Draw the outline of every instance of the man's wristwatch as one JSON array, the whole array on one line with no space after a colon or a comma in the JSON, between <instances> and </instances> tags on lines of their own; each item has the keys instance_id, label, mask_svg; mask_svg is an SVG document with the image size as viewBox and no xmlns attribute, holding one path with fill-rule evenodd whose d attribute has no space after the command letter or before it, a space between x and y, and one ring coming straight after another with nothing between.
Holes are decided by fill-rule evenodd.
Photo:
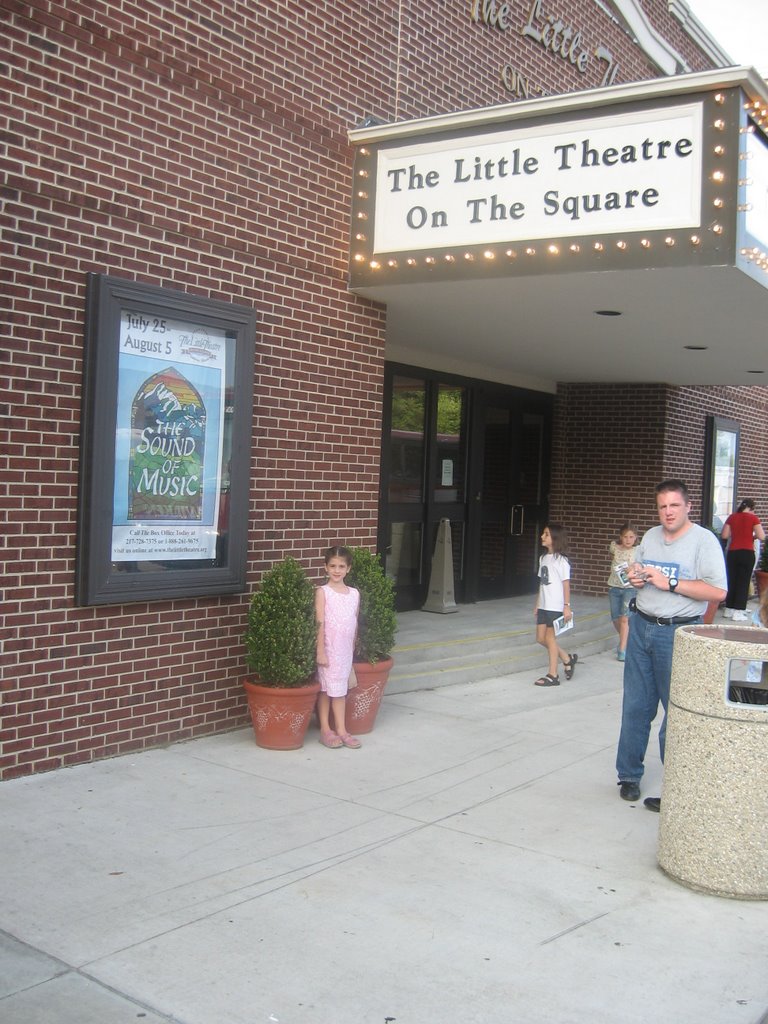
<instances>
[{"instance_id":1,"label":"man's wristwatch","mask_svg":"<svg viewBox=\"0 0 768 1024\"><path fill-rule=\"evenodd\" d=\"M679 581L677 577L670 577L669 582L669 591L673 593L675 592L678 585Z\"/></svg>"}]
</instances>

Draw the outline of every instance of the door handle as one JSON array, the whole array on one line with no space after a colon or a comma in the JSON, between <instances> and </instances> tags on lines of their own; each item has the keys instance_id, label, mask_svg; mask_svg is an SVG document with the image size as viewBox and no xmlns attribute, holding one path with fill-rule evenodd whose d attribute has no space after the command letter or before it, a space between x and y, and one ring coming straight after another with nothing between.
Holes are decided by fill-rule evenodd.
<instances>
[{"instance_id":1,"label":"door handle","mask_svg":"<svg viewBox=\"0 0 768 1024\"><path fill-rule=\"evenodd\" d=\"M510 521L510 536L520 536L524 533L525 511L524 505L512 505ZM519 514L519 525L516 530L518 522L518 512Z\"/></svg>"}]
</instances>

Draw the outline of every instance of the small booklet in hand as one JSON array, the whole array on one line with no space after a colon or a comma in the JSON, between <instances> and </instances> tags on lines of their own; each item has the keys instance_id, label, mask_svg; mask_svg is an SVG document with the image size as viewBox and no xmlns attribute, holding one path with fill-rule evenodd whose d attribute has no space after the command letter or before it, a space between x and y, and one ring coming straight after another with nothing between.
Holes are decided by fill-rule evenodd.
<instances>
[{"instance_id":1,"label":"small booklet in hand","mask_svg":"<svg viewBox=\"0 0 768 1024\"><path fill-rule=\"evenodd\" d=\"M561 616L553 621L553 625L555 636L559 636L562 633L572 628L574 624L574 620L573 615L567 622L564 616Z\"/></svg>"}]
</instances>

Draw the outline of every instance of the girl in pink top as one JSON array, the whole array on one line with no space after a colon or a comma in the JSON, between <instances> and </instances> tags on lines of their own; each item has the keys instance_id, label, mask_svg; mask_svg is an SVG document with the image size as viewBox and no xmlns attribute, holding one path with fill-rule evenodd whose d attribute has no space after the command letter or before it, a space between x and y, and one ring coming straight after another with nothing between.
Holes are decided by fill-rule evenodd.
<instances>
[{"instance_id":1,"label":"girl in pink top","mask_svg":"<svg viewBox=\"0 0 768 1024\"><path fill-rule=\"evenodd\" d=\"M320 742L327 747L334 749L344 746L357 749L361 746L360 741L347 732L345 722L346 696L352 667L360 599L359 591L346 585L345 578L351 569L352 561L351 552L346 547L334 546L325 552L325 563L328 582L316 590L315 607L318 627L317 642L318 677L322 689L318 697L318 714L321 732ZM335 730L329 724L332 712Z\"/></svg>"}]
</instances>

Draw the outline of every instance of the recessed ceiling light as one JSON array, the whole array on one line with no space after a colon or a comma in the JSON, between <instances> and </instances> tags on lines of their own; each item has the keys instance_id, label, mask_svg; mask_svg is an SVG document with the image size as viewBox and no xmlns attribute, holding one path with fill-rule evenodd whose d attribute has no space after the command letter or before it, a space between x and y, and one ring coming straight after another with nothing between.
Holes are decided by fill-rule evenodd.
<instances>
[{"instance_id":1,"label":"recessed ceiling light","mask_svg":"<svg viewBox=\"0 0 768 1024\"><path fill-rule=\"evenodd\" d=\"M708 346L690 345L685 345L684 348L691 351L706 351L708 348Z\"/></svg>"},{"instance_id":2,"label":"recessed ceiling light","mask_svg":"<svg viewBox=\"0 0 768 1024\"><path fill-rule=\"evenodd\" d=\"M621 316L623 312L614 310L607 309L605 310L599 310L595 311L595 315L609 317L614 317Z\"/></svg>"}]
</instances>

